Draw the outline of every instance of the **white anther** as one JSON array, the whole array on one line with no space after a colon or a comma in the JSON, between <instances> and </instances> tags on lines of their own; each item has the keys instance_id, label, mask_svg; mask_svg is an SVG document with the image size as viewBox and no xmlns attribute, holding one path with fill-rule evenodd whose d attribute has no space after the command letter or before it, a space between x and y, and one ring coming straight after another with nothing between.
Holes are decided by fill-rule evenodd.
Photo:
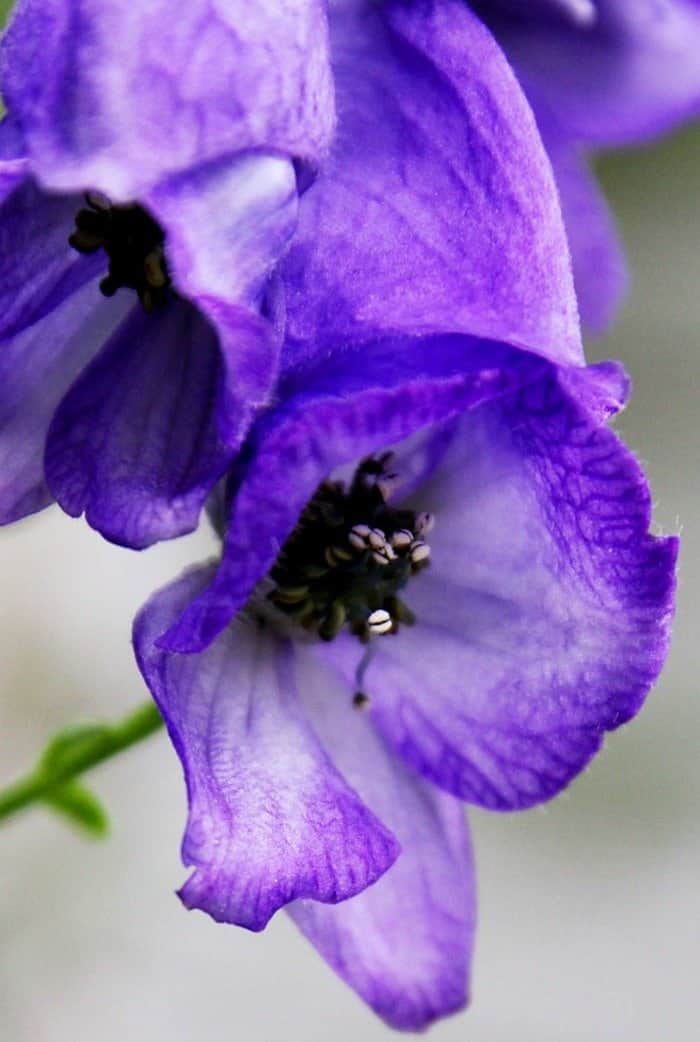
<instances>
[{"instance_id":1,"label":"white anther","mask_svg":"<svg viewBox=\"0 0 700 1042\"><path fill-rule=\"evenodd\" d=\"M362 550L366 548L368 544L368 537L371 530L369 526L363 524L359 524L354 526L349 532L348 539L350 543L355 549Z\"/></svg>"},{"instance_id":2,"label":"white anther","mask_svg":"<svg viewBox=\"0 0 700 1042\"><path fill-rule=\"evenodd\" d=\"M372 555L373 559L379 564L384 565L388 565L391 561L396 559L396 554L389 544L385 544L381 549L373 550Z\"/></svg>"},{"instance_id":3,"label":"white anther","mask_svg":"<svg viewBox=\"0 0 700 1042\"><path fill-rule=\"evenodd\" d=\"M414 535L409 529L402 529L393 533L391 540L391 544L395 550L404 550L408 548L414 540Z\"/></svg>"},{"instance_id":4,"label":"white anther","mask_svg":"<svg viewBox=\"0 0 700 1042\"><path fill-rule=\"evenodd\" d=\"M416 534L421 535L426 535L433 529L435 522L434 515L428 512L422 512L417 515L416 520Z\"/></svg>"},{"instance_id":5,"label":"white anther","mask_svg":"<svg viewBox=\"0 0 700 1042\"><path fill-rule=\"evenodd\" d=\"M370 546L372 549L377 550L383 549L387 545L385 533L381 529L375 528L370 530L367 538Z\"/></svg>"},{"instance_id":6,"label":"white anther","mask_svg":"<svg viewBox=\"0 0 700 1042\"><path fill-rule=\"evenodd\" d=\"M421 541L415 541L410 548L410 555L411 561L415 564L421 563L427 560L430 556L430 547L425 543Z\"/></svg>"},{"instance_id":7,"label":"white anther","mask_svg":"<svg viewBox=\"0 0 700 1042\"><path fill-rule=\"evenodd\" d=\"M389 632L393 625L391 616L385 609L379 609L372 612L367 619L368 628L371 633L380 635Z\"/></svg>"}]
</instances>

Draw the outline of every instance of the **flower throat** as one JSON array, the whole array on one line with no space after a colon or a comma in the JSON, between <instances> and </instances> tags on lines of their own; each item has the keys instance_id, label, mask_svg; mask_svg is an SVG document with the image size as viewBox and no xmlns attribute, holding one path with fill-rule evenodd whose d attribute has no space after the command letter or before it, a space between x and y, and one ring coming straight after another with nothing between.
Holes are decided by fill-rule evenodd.
<instances>
[{"instance_id":1,"label":"flower throat","mask_svg":"<svg viewBox=\"0 0 700 1042\"><path fill-rule=\"evenodd\" d=\"M100 292L111 298L121 287L136 290L141 306L148 312L168 301L171 283L164 251L165 234L155 220L138 205L112 205L107 199L94 193L88 193L84 196L88 207L79 210L75 218L75 229L68 239L71 246L82 254L91 254L103 249L109 259L108 274L100 281Z\"/></svg>"},{"instance_id":2,"label":"flower throat","mask_svg":"<svg viewBox=\"0 0 700 1042\"><path fill-rule=\"evenodd\" d=\"M401 624L412 625L415 616L398 596L411 577L427 566L431 550L423 538L432 527L433 520L430 514L392 507L387 500L396 479L388 470L392 456L388 453L380 457L367 459L358 467L348 488L341 482L325 482L320 485L285 544L270 574L276 586L266 595L278 609L323 640L332 640L345 626L364 643L372 636L398 632Z\"/></svg>"}]
</instances>

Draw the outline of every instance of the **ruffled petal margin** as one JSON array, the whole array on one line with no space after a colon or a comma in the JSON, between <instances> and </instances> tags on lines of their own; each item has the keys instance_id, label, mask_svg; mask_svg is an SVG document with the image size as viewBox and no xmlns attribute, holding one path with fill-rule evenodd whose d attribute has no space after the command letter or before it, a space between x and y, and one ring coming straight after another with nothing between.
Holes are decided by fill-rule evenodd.
<instances>
[{"instance_id":1,"label":"ruffled petal margin","mask_svg":"<svg viewBox=\"0 0 700 1042\"><path fill-rule=\"evenodd\" d=\"M413 630L379 641L364 681L377 727L412 767L452 794L492 809L518 809L550 799L571 781L599 749L605 732L634 717L659 673L668 650L675 583L676 538L651 536L649 488L639 464L613 433L582 407L579 394L569 395L565 378L552 373L520 391L474 410L454 425L453 441L432 481L421 489L416 505L436 513L430 571L412 582L405 597L419 618ZM350 640L337 639L325 652L352 681L359 654Z\"/></svg>"},{"instance_id":2,"label":"ruffled petal margin","mask_svg":"<svg viewBox=\"0 0 700 1042\"><path fill-rule=\"evenodd\" d=\"M396 859L400 845L337 771L309 725L298 701L293 671L293 648L250 620L238 618L207 651L198 656L171 655L158 649L154 639L211 577L211 567L193 569L154 596L138 614L133 632L138 664L164 718L185 772L190 810L182 850L184 863L195 868L179 895L188 908L206 910L214 919L261 931L277 909L298 897L336 903L356 894L378 879Z\"/></svg>"}]
</instances>

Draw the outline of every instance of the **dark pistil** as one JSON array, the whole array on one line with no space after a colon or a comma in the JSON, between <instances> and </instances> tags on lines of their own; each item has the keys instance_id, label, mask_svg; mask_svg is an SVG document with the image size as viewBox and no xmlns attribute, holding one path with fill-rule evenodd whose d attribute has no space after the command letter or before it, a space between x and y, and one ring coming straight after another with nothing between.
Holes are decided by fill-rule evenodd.
<instances>
[{"instance_id":1,"label":"dark pistil","mask_svg":"<svg viewBox=\"0 0 700 1042\"><path fill-rule=\"evenodd\" d=\"M332 640L345 626L364 642L373 634L397 633L401 624L411 625L416 619L398 595L409 579L428 564L429 549L423 538L432 525L432 516L390 506L388 498L395 476L387 472L392 457L387 454L379 458L370 458L359 466L349 487L340 482L325 482L319 487L284 546L271 572L275 586L268 596L278 609L295 619L301 626L326 640Z\"/></svg>"},{"instance_id":2,"label":"dark pistil","mask_svg":"<svg viewBox=\"0 0 700 1042\"><path fill-rule=\"evenodd\" d=\"M171 285L164 249L165 234L154 219L138 205L111 205L109 201L89 192L85 197L88 205L76 214L75 229L69 238L70 245L80 253L91 254L103 249L109 259L108 274L100 281L100 290L106 296L113 296L121 287L135 290L145 311L151 311L154 307L164 304L168 297Z\"/></svg>"}]
</instances>

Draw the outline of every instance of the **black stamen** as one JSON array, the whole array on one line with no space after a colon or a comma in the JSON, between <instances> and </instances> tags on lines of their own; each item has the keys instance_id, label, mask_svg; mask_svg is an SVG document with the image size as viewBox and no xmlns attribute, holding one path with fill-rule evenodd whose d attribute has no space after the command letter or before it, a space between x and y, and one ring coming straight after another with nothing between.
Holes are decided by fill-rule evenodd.
<instances>
[{"instance_id":1,"label":"black stamen","mask_svg":"<svg viewBox=\"0 0 700 1042\"><path fill-rule=\"evenodd\" d=\"M371 636L398 632L399 625L412 625L416 618L398 595L410 578L428 565L429 548L421 537L424 528L419 519L430 516L391 506L386 499L395 476L389 472L390 454L365 460L357 469L348 489L341 482L326 482L321 485L304 511L296 528L288 538L270 574L275 586L268 595L274 606L298 624L325 640L333 640L344 627L366 643Z\"/></svg>"},{"instance_id":2,"label":"black stamen","mask_svg":"<svg viewBox=\"0 0 700 1042\"><path fill-rule=\"evenodd\" d=\"M135 290L144 309L148 311L165 303L170 293L171 282L164 250L165 234L155 220L138 205L114 205L89 192L85 197L88 206L77 213L75 220L75 229L69 238L70 245L80 253L91 254L103 248L109 260L108 273L100 282L100 291L106 296L113 296L121 287Z\"/></svg>"}]
</instances>

